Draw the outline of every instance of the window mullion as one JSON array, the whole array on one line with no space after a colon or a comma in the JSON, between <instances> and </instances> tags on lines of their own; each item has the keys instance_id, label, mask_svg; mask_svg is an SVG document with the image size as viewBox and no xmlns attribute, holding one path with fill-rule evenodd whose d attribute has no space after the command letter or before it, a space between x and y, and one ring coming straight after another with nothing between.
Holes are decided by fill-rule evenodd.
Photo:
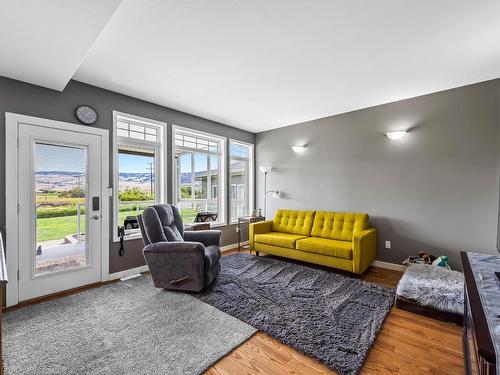
<instances>
[{"instance_id":1,"label":"window mullion","mask_svg":"<svg viewBox=\"0 0 500 375\"><path fill-rule=\"evenodd\" d=\"M191 157L191 199L194 200L195 198L195 162L194 153L190 153Z\"/></svg>"},{"instance_id":2,"label":"window mullion","mask_svg":"<svg viewBox=\"0 0 500 375\"><path fill-rule=\"evenodd\" d=\"M208 202L207 204L211 202L212 197L212 193L211 188L212 190L211 171L211 157L209 156L207 156L207 170L208 168L207 177L207 196Z\"/></svg>"}]
</instances>

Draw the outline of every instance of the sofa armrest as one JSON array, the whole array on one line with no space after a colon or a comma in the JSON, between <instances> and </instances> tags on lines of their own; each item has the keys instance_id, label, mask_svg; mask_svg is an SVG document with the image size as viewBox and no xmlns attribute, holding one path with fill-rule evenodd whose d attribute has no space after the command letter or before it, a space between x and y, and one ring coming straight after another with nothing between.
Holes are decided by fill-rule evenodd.
<instances>
[{"instance_id":1,"label":"sofa armrest","mask_svg":"<svg viewBox=\"0 0 500 375\"><path fill-rule=\"evenodd\" d=\"M184 238L186 241L201 242L204 246L208 246L215 245L220 247L221 231L219 230L202 230L198 231L184 231Z\"/></svg>"},{"instance_id":2,"label":"sofa armrest","mask_svg":"<svg viewBox=\"0 0 500 375\"><path fill-rule=\"evenodd\" d=\"M377 233L375 228L371 228L360 232L353 235L353 272L357 274L363 273L371 264L375 260L376 256L377 248Z\"/></svg>"},{"instance_id":3,"label":"sofa armrest","mask_svg":"<svg viewBox=\"0 0 500 375\"><path fill-rule=\"evenodd\" d=\"M250 249L253 250L254 246L254 235L257 234L271 232L272 230L272 225L273 221L271 220L267 220L265 221L257 222L249 224L249 239Z\"/></svg>"}]
</instances>

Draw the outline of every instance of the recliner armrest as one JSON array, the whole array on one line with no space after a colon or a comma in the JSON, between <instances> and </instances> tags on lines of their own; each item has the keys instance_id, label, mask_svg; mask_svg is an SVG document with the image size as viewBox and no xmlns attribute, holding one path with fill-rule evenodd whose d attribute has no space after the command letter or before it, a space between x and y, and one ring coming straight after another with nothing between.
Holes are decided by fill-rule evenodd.
<instances>
[{"instance_id":1,"label":"recliner armrest","mask_svg":"<svg viewBox=\"0 0 500 375\"><path fill-rule=\"evenodd\" d=\"M162 288L195 291L203 290L205 277L205 247L200 242L158 242L156 243L147 245L143 250L144 257L149 268L155 287Z\"/></svg>"},{"instance_id":2,"label":"recliner armrest","mask_svg":"<svg viewBox=\"0 0 500 375\"><path fill-rule=\"evenodd\" d=\"M180 253L178 252L187 253L200 254L202 257L204 254L204 245L199 242L158 242L150 244L144 247L143 252L144 254L149 253Z\"/></svg>"},{"instance_id":3,"label":"recliner armrest","mask_svg":"<svg viewBox=\"0 0 500 375\"><path fill-rule=\"evenodd\" d=\"M249 239L250 249L253 250L254 246L254 235L257 234L270 232L272 231L272 227L273 221L271 220L267 220L265 221L257 222L249 224Z\"/></svg>"},{"instance_id":4,"label":"recliner armrest","mask_svg":"<svg viewBox=\"0 0 500 375\"><path fill-rule=\"evenodd\" d=\"M375 228L370 228L353 235L353 272L359 274L363 273L371 264L375 260L376 256L377 248L377 233Z\"/></svg>"},{"instance_id":5,"label":"recliner armrest","mask_svg":"<svg viewBox=\"0 0 500 375\"><path fill-rule=\"evenodd\" d=\"M184 238L186 241L201 242L204 246L208 246L215 245L220 247L221 231L219 230L202 230L198 231L184 231Z\"/></svg>"}]
</instances>

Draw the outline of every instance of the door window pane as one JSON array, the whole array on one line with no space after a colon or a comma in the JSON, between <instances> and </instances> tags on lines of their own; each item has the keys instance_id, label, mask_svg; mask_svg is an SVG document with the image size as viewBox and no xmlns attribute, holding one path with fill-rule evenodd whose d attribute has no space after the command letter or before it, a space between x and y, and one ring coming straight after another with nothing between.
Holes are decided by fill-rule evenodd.
<instances>
[{"instance_id":1,"label":"door window pane","mask_svg":"<svg viewBox=\"0 0 500 375\"><path fill-rule=\"evenodd\" d=\"M72 268L84 266L88 263L86 247L86 233L87 221L86 214L87 192L87 174L86 170L87 160L86 149L66 146L40 143L35 143L35 197L36 219L36 244L34 249L35 263L35 275L59 271L64 271Z\"/></svg>"}]
</instances>

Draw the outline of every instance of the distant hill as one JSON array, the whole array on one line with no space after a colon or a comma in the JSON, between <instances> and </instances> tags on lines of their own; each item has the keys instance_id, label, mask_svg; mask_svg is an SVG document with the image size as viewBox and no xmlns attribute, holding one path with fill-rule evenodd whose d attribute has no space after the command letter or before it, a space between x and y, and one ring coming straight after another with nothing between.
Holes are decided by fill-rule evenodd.
<instances>
[{"instance_id":1,"label":"distant hill","mask_svg":"<svg viewBox=\"0 0 500 375\"><path fill-rule=\"evenodd\" d=\"M62 191L66 191L76 187L80 187L85 184L85 173L66 171L38 171L36 174L36 183L38 191L49 190ZM137 187L144 190L150 190L151 176L149 173L119 173L120 186L127 188ZM153 183L154 181L154 175L153 177Z\"/></svg>"},{"instance_id":2,"label":"distant hill","mask_svg":"<svg viewBox=\"0 0 500 375\"><path fill-rule=\"evenodd\" d=\"M150 182L151 180L151 174L149 173L119 173L119 180L121 181L136 182L141 183ZM153 182L154 180L154 174L153 177Z\"/></svg>"},{"instance_id":3,"label":"distant hill","mask_svg":"<svg viewBox=\"0 0 500 375\"><path fill-rule=\"evenodd\" d=\"M37 170L36 175L43 176L81 176L85 174L81 172L80 172L60 171L38 171Z\"/></svg>"}]
</instances>

